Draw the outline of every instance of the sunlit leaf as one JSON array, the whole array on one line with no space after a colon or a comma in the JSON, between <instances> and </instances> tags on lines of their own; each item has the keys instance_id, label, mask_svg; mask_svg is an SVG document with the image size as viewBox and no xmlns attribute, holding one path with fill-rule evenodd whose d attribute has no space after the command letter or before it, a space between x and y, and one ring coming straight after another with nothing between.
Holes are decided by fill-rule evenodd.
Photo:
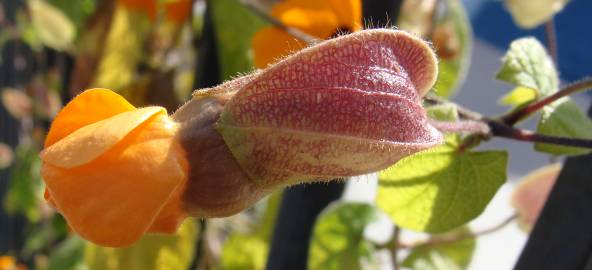
<instances>
[{"instance_id":1,"label":"sunlit leaf","mask_svg":"<svg viewBox=\"0 0 592 270\"><path fill-rule=\"evenodd\" d=\"M508 82L517 86L521 86L535 90L537 93L537 97L545 96L557 91L559 84L558 75L552 60L541 43L533 37L528 37L515 40L510 44L510 48L502 60L502 66L497 74L497 79Z\"/></svg>"},{"instance_id":2,"label":"sunlit leaf","mask_svg":"<svg viewBox=\"0 0 592 270\"><path fill-rule=\"evenodd\" d=\"M144 42L148 34L150 27L150 21L142 14L134 12L120 6L117 6L107 38L104 44L103 55L93 82L90 86L113 89L116 91L120 91L131 83L134 77L137 65L144 54Z\"/></svg>"},{"instance_id":3,"label":"sunlit leaf","mask_svg":"<svg viewBox=\"0 0 592 270\"><path fill-rule=\"evenodd\" d=\"M556 13L560 12L569 1L567 0L505 0L505 5L512 16L515 23L519 26L527 29L536 27L552 18Z\"/></svg>"},{"instance_id":4,"label":"sunlit leaf","mask_svg":"<svg viewBox=\"0 0 592 270\"><path fill-rule=\"evenodd\" d=\"M461 2L457 0L447 0L447 12L442 19L438 21L435 27L431 38L440 59L439 64L439 72L438 79L434 88L437 95L444 97L451 97L464 81L470 66L472 45L472 30L465 10Z\"/></svg>"},{"instance_id":5,"label":"sunlit leaf","mask_svg":"<svg viewBox=\"0 0 592 270\"><path fill-rule=\"evenodd\" d=\"M592 122L580 108L572 101L568 98L563 98L543 108L542 113L537 126L537 133L548 135L573 138L592 139ZM571 147L552 145L553 144L536 143L535 150L556 155L579 155L589 153L590 149Z\"/></svg>"},{"instance_id":6,"label":"sunlit leaf","mask_svg":"<svg viewBox=\"0 0 592 270\"><path fill-rule=\"evenodd\" d=\"M442 270L467 269L469 264L470 263L476 246L476 242L475 238L468 238L456 242L420 247L413 249L406 259L402 262L402 266L415 270ZM449 234L460 234L469 232L469 228L461 228ZM436 240L439 236L434 236L429 240Z\"/></svg>"},{"instance_id":7,"label":"sunlit leaf","mask_svg":"<svg viewBox=\"0 0 592 270\"><path fill-rule=\"evenodd\" d=\"M499 103L504 105L515 106L520 106L524 105L533 101L537 98L537 91L526 87L519 86L505 95L500 99Z\"/></svg>"},{"instance_id":8,"label":"sunlit leaf","mask_svg":"<svg viewBox=\"0 0 592 270\"><path fill-rule=\"evenodd\" d=\"M14 158L14 154L11 148L7 145L1 142L0 143L0 170L4 169L11 165Z\"/></svg>"},{"instance_id":9,"label":"sunlit leaf","mask_svg":"<svg viewBox=\"0 0 592 270\"><path fill-rule=\"evenodd\" d=\"M162 235L152 234L146 235L140 240L131 246L123 248L112 248L102 247L89 243L86 244L85 253L85 262L89 269L112 270L126 270L131 269L154 270L188 269L193 257L195 245L198 233L196 224L194 220L186 220L179 229L176 235Z\"/></svg>"},{"instance_id":10,"label":"sunlit leaf","mask_svg":"<svg viewBox=\"0 0 592 270\"><path fill-rule=\"evenodd\" d=\"M262 20L241 4L239 0L217 0L211 2L216 33L218 54L222 77L220 79L225 80L237 75L238 73L245 72L252 70L252 61L251 40L254 33L264 24Z\"/></svg>"},{"instance_id":11,"label":"sunlit leaf","mask_svg":"<svg viewBox=\"0 0 592 270\"><path fill-rule=\"evenodd\" d=\"M378 206L384 210L398 225L412 230L436 233L448 231L464 224L478 216L486 207L499 188L506 180L507 153L503 151L457 151L457 140L449 139L446 145L422 152L404 159L379 174L379 187L377 200Z\"/></svg>"},{"instance_id":12,"label":"sunlit leaf","mask_svg":"<svg viewBox=\"0 0 592 270\"><path fill-rule=\"evenodd\" d=\"M373 256L373 248L371 244L363 239L363 233L367 224L376 219L377 215L377 210L374 206L364 203L335 203L327 208L319 217L315 225L309 253L308 269L313 270L368 269L364 265L372 264L375 259Z\"/></svg>"},{"instance_id":13,"label":"sunlit leaf","mask_svg":"<svg viewBox=\"0 0 592 270\"><path fill-rule=\"evenodd\" d=\"M516 210L519 216L519 222L522 228L528 231L534 226L552 188L562 168L562 164L553 164L538 169L530 173L523 178L520 183L515 189L512 196L512 205Z\"/></svg>"},{"instance_id":14,"label":"sunlit leaf","mask_svg":"<svg viewBox=\"0 0 592 270\"><path fill-rule=\"evenodd\" d=\"M17 119L21 119L30 116L32 112L33 104L31 98L22 91L16 89L10 88L4 88L1 92L1 96L2 104L6 109L13 117Z\"/></svg>"},{"instance_id":15,"label":"sunlit leaf","mask_svg":"<svg viewBox=\"0 0 592 270\"><path fill-rule=\"evenodd\" d=\"M230 270L255 270L264 269L265 267L269 245L264 239L257 235L243 234L232 234L226 241L222 250L221 265L221 269Z\"/></svg>"},{"instance_id":16,"label":"sunlit leaf","mask_svg":"<svg viewBox=\"0 0 592 270\"><path fill-rule=\"evenodd\" d=\"M72 235L63 241L50 253L49 262L47 270L54 270L77 269L82 265L84 257L84 247L85 241L80 238L76 236Z\"/></svg>"},{"instance_id":17,"label":"sunlit leaf","mask_svg":"<svg viewBox=\"0 0 592 270\"><path fill-rule=\"evenodd\" d=\"M29 0L28 2L31 15L32 24L36 32L43 44L57 50L65 50L70 47L74 39L76 32L74 24L70 20L62 11L42 0Z\"/></svg>"}]
</instances>

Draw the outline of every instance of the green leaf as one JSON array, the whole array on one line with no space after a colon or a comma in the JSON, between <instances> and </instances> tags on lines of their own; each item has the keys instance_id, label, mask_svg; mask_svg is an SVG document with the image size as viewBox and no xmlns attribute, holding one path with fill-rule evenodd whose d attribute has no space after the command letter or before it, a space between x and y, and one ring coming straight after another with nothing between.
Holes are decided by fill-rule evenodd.
<instances>
[{"instance_id":1,"label":"green leaf","mask_svg":"<svg viewBox=\"0 0 592 270\"><path fill-rule=\"evenodd\" d=\"M375 219L377 215L377 210L374 206L364 203L335 203L327 208L320 216L315 225L309 253L308 269L313 270L329 270L333 269L337 270L346 269L352 270L359 269L366 269L365 264L374 262L373 253L373 246L363 238L363 233L366 225Z\"/></svg>"},{"instance_id":2,"label":"green leaf","mask_svg":"<svg viewBox=\"0 0 592 270\"><path fill-rule=\"evenodd\" d=\"M537 99L537 91L526 87L518 86L513 90L502 97L499 102L500 104L518 107L525 105Z\"/></svg>"},{"instance_id":3,"label":"green leaf","mask_svg":"<svg viewBox=\"0 0 592 270\"><path fill-rule=\"evenodd\" d=\"M67 0L48 0L48 3L52 5L62 11L73 23L78 29L82 28L83 24L85 23L87 18L92 14L95 9L96 4L94 0L79 0L75 1Z\"/></svg>"},{"instance_id":4,"label":"green leaf","mask_svg":"<svg viewBox=\"0 0 592 270\"><path fill-rule=\"evenodd\" d=\"M415 270L441 270L466 269L471 261L476 245L475 237L466 239L451 243L415 248L411 252L402 263L402 266ZM451 233L457 234L469 232L468 228L462 228ZM431 237L431 240L438 237L439 236Z\"/></svg>"},{"instance_id":5,"label":"green leaf","mask_svg":"<svg viewBox=\"0 0 592 270\"><path fill-rule=\"evenodd\" d=\"M448 97L452 96L464 81L470 66L471 59L472 39L472 30L464 6L457 0L447 0L448 9L445 15L438 23L436 27L432 38L434 42L441 38L446 39L440 42L449 43L453 48L454 54L449 57L444 57L439 53L440 58L439 65L439 75L435 87L437 96ZM436 35L439 31L443 31L441 35Z\"/></svg>"},{"instance_id":6,"label":"green leaf","mask_svg":"<svg viewBox=\"0 0 592 270\"><path fill-rule=\"evenodd\" d=\"M269 245L267 241L258 235L242 234L232 234L226 241L223 247L221 260L220 258L221 269L236 270L253 270L264 269L265 267Z\"/></svg>"},{"instance_id":7,"label":"green leaf","mask_svg":"<svg viewBox=\"0 0 592 270\"><path fill-rule=\"evenodd\" d=\"M74 39L76 32L74 24L66 17L62 11L42 0L29 0L28 3L31 16L32 24L40 40L48 47L58 50L65 50L70 47Z\"/></svg>"},{"instance_id":8,"label":"green leaf","mask_svg":"<svg viewBox=\"0 0 592 270\"><path fill-rule=\"evenodd\" d=\"M71 236L67 238L67 239L60 243L50 255L47 270L67 270L76 269L82 265L84 256L84 245L85 241L80 238L76 236Z\"/></svg>"},{"instance_id":9,"label":"green leaf","mask_svg":"<svg viewBox=\"0 0 592 270\"><path fill-rule=\"evenodd\" d=\"M255 32L264 25L264 22L241 4L239 0L217 0L211 2L212 8L218 47L218 55L221 66L221 72L222 80L226 80L237 75L237 74L247 72L253 69L252 61L251 40Z\"/></svg>"},{"instance_id":10,"label":"green leaf","mask_svg":"<svg viewBox=\"0 0 592 270\"><path fill-rule=\"evenodd\" d=\"M474 152L466 150L462 152L457 151L458 143L455 139L449 139L445 145L405 158L386 170L379 173L379 187L377 199L378 206L384 210L396 223L402 227L413 230L435 233L445 232L462 225L477 217L486 207L501 185L506 181L507 153L503 151L486 151Z\"/></svg>"},{"instance_id":11,"label":"green leaf","mask_svg":"<svg viewBox=\"0 0 592 270\"><path fill-rule=\"evenodd\" d=\"M429 118L441 121L447 121L451 122L459 120L457 106L454 105L449 103L445 103L427 107L426 112Z\"/></svg>"},{"instance_id":12,"label":"green leaf","mask_svg":"<svg viewBox=\"0 0 592 270\"><path fill-rule=\"evenodd\" d=\"M39 200L41 200L43 188L40 173L41 162L38 156L38 150L28 144L24 144L17 147L15 165L12 167L10 181L8 185L8 190L4 202L4 206L7 212L12 214L17 213L25 215L30 222L35 222L40 219L39 204Z\"/></svg>"},{"instance_id":13,"label":"green leaf","mask_svg":"<svg viewBox=\"0 0 592 270\"><path fill-rule=\"evenodd\" d=\"M575 138L579 138L592 140L592 122L570 98L562 98L547 106L542 109L542 113L537 126L537 133L547 135ZM579 155L589 153L590 149L572 147L560 146L550 144L536 143L535 150L556 155Z\"/></svg>"},{"instance_id":14,"label":"green leaf","mask_svg":"<svg viewBox=\"0 0 592 270\"><path fill-rule=\"evenodd\" d=\"M510 44L510 48L502 60L502 67L498 72L496 78L500 80L508 82L517 86L522 86L536 90L538 96L545 96L553 93L557 91L559 84L558 75L552 60L541 43L533 37L528 37L515 40Z\"/></svg>"},{"instance_id":15,"label":"green leaf","mask_svg":"<svg viewBox=\"0 0 592 270\"><path fill-rule=\"evenodd\" d=\"M90 86L103 87L117 91L121 91L133 81L138 64L144 56L144 47L145 41L149 33L151 24L145 14L131 11L119 5L115 10L108 34L105 41L103 41L104 49L97 72ZM123 93L126 98L137 100L137 95L127 93ZM88 44L90 47L94 44Z\"/></svg>"},{"instance_id":16,"label":"green leaf","mask_svg":"<svg viewBox=\"0 0 592 270\"><path fill-rule=\"evenodd\" d=\"M110 248L97 246L88 242L85 251L85 260L86 264L90 269L111 270L124 270L131 269L154 270L188 269L194 254L194 249L198 233L196 224L194 220L186 220L179 229L176 235L166 235L148 234L131 246L123 248Z\"/></svg>"}]
</instances>

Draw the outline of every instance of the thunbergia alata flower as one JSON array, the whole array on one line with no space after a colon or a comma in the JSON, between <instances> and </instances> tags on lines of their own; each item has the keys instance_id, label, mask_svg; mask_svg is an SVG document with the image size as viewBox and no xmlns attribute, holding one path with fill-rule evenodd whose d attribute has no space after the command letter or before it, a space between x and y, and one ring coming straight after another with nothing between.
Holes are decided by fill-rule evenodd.
<instances>
[{"instance_id":1,"label":"thunbergia alata flower","mask_svg":"<svg viewBox=\"0 0 592 270\"><path fill-rule=\"evenodd\" d=\"M138 240L143 234L151 232L172 233L186 217L220 217L232 215L248 207L268 193L284 186L313 181L323 181L373 172L386 168L401 158L442 143L442 135L428 123L421 99L433 85L437 74L437 60L431 48L423 40L402 31L381 29L363 31L329 40L301 51L267 68L228 82L214 88L196 91L192 99L170 117L162 107L136 108L111 90L91 89L74 98L56 117L48 134L45 148L42 153L42 175L47 185L46 199L62 213L73 230L90 241L105 246L126 246Z\"/></svg>"}]
</instances>

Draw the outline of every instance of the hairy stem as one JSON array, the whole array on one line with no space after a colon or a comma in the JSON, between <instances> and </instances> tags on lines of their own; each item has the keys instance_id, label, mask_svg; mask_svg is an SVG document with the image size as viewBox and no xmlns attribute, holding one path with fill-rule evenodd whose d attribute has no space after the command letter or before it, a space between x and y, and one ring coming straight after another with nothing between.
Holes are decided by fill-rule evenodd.
<instances>
[{"instance_id":1,"label":"hairy stem","mask_svg":"<svg viewBox=\"0 0 592 270\"><path fill-rule=\"evenodd\" d=\"M561 98L581 91L587 90L592 88L592 78L587 78L572 84L568 85L552 95L546 97L542 99L529 104L522 108L514 111L506 115L501 117L501 121L502 121L508 125L512 126L521 120L525 118L544 107Z\"/></svg>"},{"instance_id":2,"label":"hairy stem","mask_svg":"<svg viewBox=\"0 0 592 270\"><path fill-rule=\"evenodd\" d=\"M434 127L442 132L449 133L460 133L477 134L486 135L491 133L489 126L485 123L481 121L468 120L455 122L444 122L430 119L429 122Z\"/></svg>"},{"instance_id":3,"label":"hairy stem","mask_svg":"<svg viewBox=\"0 0 592 270\"><path fill-rule=\"evenodd\" d=\"M519 141L545 143L564 146L587 148L592 148L592 140L544 135L535 133L531 131L513 127L513 125L506 122L507 117L502 117L498 119L487 118L480 114L471 110L465 108L455 103L433 96L427 96L424 101L431 104L443 104L447 103L456 106L460 117L469 120L453 123L430 120L430 124L443 132L462 133L471 133L474 139L467 145L463 145L461 148L473 147L477 142L490 139L492 137L501 137ZM565 88L553 95L532 104L534 112L559 98L585 89L592 88L592 79L573 84ZM530 105L524 108L529 108ZM518 114L523 115L523 113Z\"/></svg>"}]
</instances>

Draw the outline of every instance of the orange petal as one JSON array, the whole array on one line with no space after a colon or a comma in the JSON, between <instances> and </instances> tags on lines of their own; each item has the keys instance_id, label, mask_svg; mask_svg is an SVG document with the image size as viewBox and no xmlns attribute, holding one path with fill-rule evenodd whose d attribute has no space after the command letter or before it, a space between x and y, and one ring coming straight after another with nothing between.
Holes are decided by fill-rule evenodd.
<instances>
[{"instance_id":1,"label":"orange petal","mask_svg":"<svg viewBox=\"0 0 592 270\"><path fill-rule=\"evenodd\" d=\"M184 22L188 18L191 13L193 1L189 0L179 0L175 1L167 1L165 4L165 10L166 18L170 21L180 24Z\"/></svg>"},{"instance_id":2,"label":"orange petal","mask_svg":"<svg viewBox=\"0 0 592 270\"><path fill-rule=\"evenodd\" d=\"M346 27L353 32L361 30L362 28L361 21L362 23L362 5L361 0L327 0L327 5L328 3L330 9L335 13L339 23L339 27Z\"/></svg>"},{"instance_id":3,"label":"orange petal","mask_svg":"<svg viewBox=\"0 0 592 270\"><path fill-rule=\"evenodd\" d=\"M184 183L181 183L171 196L162 209L148 230L148 232L157 233L161 233L172 234L176 232L178 228L187 216L185 212L182 208L181 195L182 197Z\"/></svg>"},{"instance_id":4,"label":"orange petal","mask_svg":"<svg viewBox=\"0 0 592 270\"><path fill-rule=\"evenodd\" d=\"M157 0L119 0L118 3L122 5L128 9L143 12L148 16L151 21L153 21L156 19L157 11Z\"/></svg>"},{"instance_id":5,"label":"orange petal","mask_svg":"<svg viewBox=\"0 0 592 270\"><path fill-rule=\"evenodd\" d=\"M285 24L299 29L309 34L322 39L328 39L333 35L340 26L337 16L332 10L326 9L311 9L291 8L281 13L277 18Z\"/></svg>"},{"instance_id":6,"label":"orange petal","mask_svg":"<svg viewBox=\"0 0 592 270\"><path fill-rule=\"evenodd\" d=\"M118 247L128 245L139 239L149 228L162 208L186 176L186 171L183 150L174 138L177 128L173 121L164 113L158 113L135 129L116 145L96 159L83 165L69 169L60 168L44 162L41 171L51 196L58 209L64 216L73 230L85 238L99 245Z\"/></svg>"},{"instance_id":7,"label":"orange petal","mask_svg":"<svg viewBox=\"0 0 592 270\"><path fill-rule=\"evenodd\" d=\"M283 31L273 27L268 27L257 32L254 36L252 42L254 53L254 63L257 68L263 68L272 63L291 53L299 50L305 47L305 43L296 39L289 34Z\"/></svg>"},{"instance_id":8,"label":"orange petal","mask_svg":"<svg viewBox=\"0 0 592 270\"><path fill-rule=\"evenodd\" d=\"M45 147L48 147L78 129L82 127L110 117L123 112L135 109L136 108L124 99L124 98L110 90L97 88L84 91L67 104L58 114L54 120L45 141Z\"/></svg>"},{"instance_id":9,"label":"orange petal","mask_svg":"<svg viewBox=\"0 0 592 270\"><path fill-rule=\"evenodd\" d=\"M85 164L95 159L106 152L125 137L133 130L154 115L158 113L166 115L166 110L161 107L148 107L126 112L125 112L80 128L61 140L47 148L40 154L42 160L55 166L63 168L71 168Z\"/></svg>"}]
</instances>

